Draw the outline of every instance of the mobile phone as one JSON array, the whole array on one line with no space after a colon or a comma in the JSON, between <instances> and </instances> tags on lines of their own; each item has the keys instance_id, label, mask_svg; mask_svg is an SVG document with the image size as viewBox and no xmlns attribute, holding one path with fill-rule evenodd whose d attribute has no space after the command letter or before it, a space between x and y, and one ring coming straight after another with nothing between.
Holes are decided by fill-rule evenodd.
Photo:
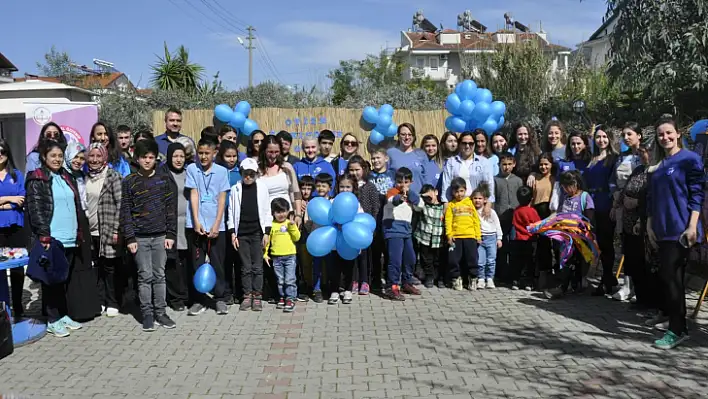
<instances>
[{"instance_id":1,"label":"mobile phone","mask_svg":"<svg viewBox=\"0 0 708 399\"><path fill-rule=\"evenodd\" d=\"M679 243L685 248L689 248L689 244L687 236L684 232L679 238Z\"/></svg>"}]
</instances>

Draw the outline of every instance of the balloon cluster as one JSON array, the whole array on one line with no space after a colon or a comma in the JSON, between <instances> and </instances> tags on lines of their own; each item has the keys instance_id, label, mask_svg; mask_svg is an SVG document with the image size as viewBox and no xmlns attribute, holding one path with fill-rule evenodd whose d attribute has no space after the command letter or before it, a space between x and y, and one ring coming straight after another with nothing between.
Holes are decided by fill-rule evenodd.
<instances>
[{"instance_id":1,"label":"balloon cluster","mask_svg":"<svg viewBox=\"0 0 708 399\"><path fill-rule=\"evenodd\" d=\"M506 106L502 101L492 101L493 97L491 91L485 88L478 88L475 82L471 80L465 80L457 85L454 92L447 97L445 106L451 115L445 121L445 125L448 130L460 133L466 131L471 131L480 128L490 135L503 126Z\"/></svg>"},{"instance_id":2,"label":"balloon cluster","mask_svg":"<svg viewBox=\"0 0 708 399\"><path fill-rule=\"evenodd\" d=\"M345 192L337 195L333 202L323 197L315 197L307 204L307 211L310 218L314 223L323 226L314 230L309 236L306 243L307 250L312 256L319 257L325 256L336 249L340 257L347 260L352 260L356 258L361 250L369 247L373 240L373 233L376 228L376 221L369 213L358 213L359 201L353 193Z\"/></svg>"},{"instance_id":3,"label":"balloon cluster","mask_svg":"<svg viewBox=\"0 0 708 399\"><path fill-rule=\"evenodd\" d=\"M392 120L394 111L393 107L389 104L383 104L378 110L372 106L365 107L362 113L362 118L369 124L374 125L369 138L372 144L377 145L386 138L394 137L397 133L398 127Z\"/></svg>"},{"instance_id":4,"label":"balloon cluster","mask_svg":"<svg viewBox=\"0 0 708 399\"><path fill-rule=\"evenodd\" d=\"M248 118L251 110L251 105L246 101L239 101L233 109L227 104L220 104L215 107L214 114L217 119L222 122L228 124L247 136L250 136L253 132L259 128L257 123L251 119Z\"/></svg>"}]
</instances>

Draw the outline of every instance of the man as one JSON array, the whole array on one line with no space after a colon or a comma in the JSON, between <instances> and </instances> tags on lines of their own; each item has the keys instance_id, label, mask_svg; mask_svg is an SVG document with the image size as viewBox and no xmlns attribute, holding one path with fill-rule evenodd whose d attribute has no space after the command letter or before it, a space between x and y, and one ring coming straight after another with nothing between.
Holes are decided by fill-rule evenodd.
<instances>
[{"instance_id":1,"label":"man","mask_svg":"<svg viewBox=\"0 0 708 399\"><path fill-rule=\"evenodd\" d=\"M116 130L117 132L117 139L119 147L123 155L126 160L130 160L132 158L132 154L130 153L130 149L132 137L132 133L130 127L123 125L119 125Z\"/></svg>"},{"instance_id":2,"label":"man","mask_svg":"<svg viewBox=\"0 0 708 399\"><path fill-rule=\"evenodd\" d=\"M281 151L284 160L292 165L293 165L300 160L297 157L290 154L290 149L292 145L292 140L293 142L292 136L289 132L282 130L276 134L276 138L280 141Z\"/></svg>"},{"instance_id":3,"label":"man","mask_svg":"<svg viewBox=\"0 0 708 399\"><path fill-rule=\"evenodd\" d=\"M337 154L332 154L332 149L334 144L335 138L335 134L330 130L326 129L319 132L318 140L320 155L324 160L330 163L333 161Z\"/></svg>"},{"instance_id":4,"label":"man","mask_svg":"<svg viewBox=\"0 0 708 399\"><path fill-rule=\"evenodd\" d=\"M197 149L193 140L187 136L180 133L182 125L182 113L178 108L170 107L165 114L165 122L166 132L154 138L158 145L160 159L166 159L167 152L167 148L171 143L176 141L179 137L186 137L191 143L193 148Z\"/></svg>"}]
</instances>

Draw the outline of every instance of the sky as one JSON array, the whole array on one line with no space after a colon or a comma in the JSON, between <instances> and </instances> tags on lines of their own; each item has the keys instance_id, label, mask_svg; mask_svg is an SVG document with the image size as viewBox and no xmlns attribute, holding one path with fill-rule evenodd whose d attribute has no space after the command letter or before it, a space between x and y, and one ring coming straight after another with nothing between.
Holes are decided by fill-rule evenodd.
<instances>
[{"instance_id":1,"label":"sky","mask_svg":"<svg viewBox=\"0 0 708 399\"><path fill-rule=\"evenodd\" d=\"M91 66L94 58L113 62L118 70L127 74L135 86L149 87L151 75L150 67L164 51L164 41L172 51L182 44L188 49L191 60L205 67L207 78L217 73L227 88L236 89L248 85L248 52L238 43L238 37L245 38L248 24L256 28L253 55L253 84L271 79L292 86L328 86L327 73L343 59L362 59L383 49L400 47L401 31L410 28L413 15L419 8L434 25L455 29L458 14L467 9L492 31L504 26L504 12L511 12L515 19L537 32L541 23L551 42L573 48L592 34L601 24L605 9L605 0L497 0L485 4L459 0L327 0L272 1L200 0L123 0L119 2L61 2L54 0L34 0L30 9L24 2L10 1L3 5L2 25L6 32L15 32L0 41L0 51L18 67L17 77L27 73L38 74L36 64L53 45L69 54L77 64Z\"/></svg>"}]
</instances>

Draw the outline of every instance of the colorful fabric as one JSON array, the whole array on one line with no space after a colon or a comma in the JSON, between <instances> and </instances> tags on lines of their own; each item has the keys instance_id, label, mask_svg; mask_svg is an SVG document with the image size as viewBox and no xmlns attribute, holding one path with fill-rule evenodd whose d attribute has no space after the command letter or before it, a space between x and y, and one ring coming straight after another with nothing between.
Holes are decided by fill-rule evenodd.
<instances>
[{"instance_id":1,"label":"colorful fabric","mask_svg":"<svg viewBox=\"0 0 708 399\"><path fill-rule=\"evenodd\" d=\"M590 223L585 217L574 213L562 213L542 220L527 227L528 231L533 234L541 235L557 241L561 243L560 263L560 267L563 268L565 264L577 249L586 262L591 263L594 259L598 258L600 253L598 245Z\"/></svg>"}]
</instances>

